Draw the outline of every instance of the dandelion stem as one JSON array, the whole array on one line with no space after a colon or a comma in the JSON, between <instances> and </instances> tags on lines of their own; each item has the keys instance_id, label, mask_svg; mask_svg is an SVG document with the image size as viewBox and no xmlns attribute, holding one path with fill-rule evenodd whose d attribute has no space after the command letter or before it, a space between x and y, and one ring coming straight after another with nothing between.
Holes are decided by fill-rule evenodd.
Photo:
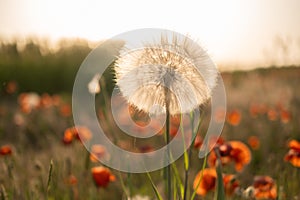
<instances>
[{"instance_id":1,"label":"dandelion stem","mask_svg":"<svg viewBox=\"0 0 300 200\"><path fill-rule=\"evenodd\" d=\"M169 110L167 109L166 115L167 113L166 120L166 137L167 149L168 159L170 159L170 152L169 145L168 145L170 141L169 127L170 117ZM171 180L171 166L170 163L167 167L167 180L168 190L167 188L168 192L168 199L170 200L171 198L171 183L172 185Z\"/></svg>"},{"instance_id":2,"label":"dandelion stem","mask_svg":"<svg viewBox=\"0 0 300 200\"><path fill-rule=\"evenodd\" d=\"M170 100L170 96L169 92L168 87L165 87L165 94L166 112L166 133L165 131L166 136L167 154L168 162L170 163L171 159L170 161L171 158L169 146L170 138L170 113L169 108ZM167 184L168 200L171 200L172 193L171 188L172 184L171 175L171 166L169 163L166 169Z\"/></svg>"}]
</instances>

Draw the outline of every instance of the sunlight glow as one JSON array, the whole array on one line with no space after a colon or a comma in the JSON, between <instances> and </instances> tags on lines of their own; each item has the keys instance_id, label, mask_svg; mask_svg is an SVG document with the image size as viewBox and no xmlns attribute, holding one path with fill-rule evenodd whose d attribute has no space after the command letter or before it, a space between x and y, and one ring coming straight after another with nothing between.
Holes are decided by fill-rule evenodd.
<instances>
[{"instance_id":1,"label":"sunlight glow","mask_svg":"<svg viewBox=\"0 0 300 200\"><path fill-rule=\"evenodd\" d=\"M136 0L122 1L113 0L104 2L95 0L85 1L64 1L54 0L50 1L28 0L21 1L13 0L1 0L0 5L0 36L21 37L33 35L41 37L46 37L56 40L63 37L84 38L94 41L99 41L123 32L140 28L163 28L190 35L194 39L199 41L209 52L216 61L224 64L228 63L240 65L267 65L273 62L287 64L300 63L300 53L300 28L297 23L300 19L300 15L296 8L300 6L300 1L292 0L287 3L281 0L268 0L264 1L256 0L243 1L235 0L221 1L213 0L207 1L201 0L197 1L189 0L183 2L154 0L150 1L140 1ZM276 37L287 43L290 49L289 55L285 55L284 59L279 60L271 56L275 50L280 53L280 47L274 45Z\"/></svg>"}]
</instances>

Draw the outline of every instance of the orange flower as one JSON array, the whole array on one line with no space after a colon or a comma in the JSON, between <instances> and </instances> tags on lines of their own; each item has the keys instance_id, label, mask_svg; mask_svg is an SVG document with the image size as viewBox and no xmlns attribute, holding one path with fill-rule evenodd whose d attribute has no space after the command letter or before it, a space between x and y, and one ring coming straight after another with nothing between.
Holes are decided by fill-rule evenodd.
<instances>
[{"instance_id":1,"label":"orange flower","mask_svg":"<svg viewBox=\"0 0 300 200\"><path fill-rule=\"evenodd\" d=\"M70 175L66 178L65 179L64 181L66 185L73 186L71 185L76 185L78 181L77 182L77 178L73 175L72 174Z\"/></svg>"},{"instance_id":2,"label":"orange flower","mask_svg":"<svg viewBox=\"0 0 300 200\"><path fill-rule=\"evenodd\" d=\"M8 94L12 94L15 93L18 88L18 85L16 81L9 81L7 84L5 89Z\"/></svg>"},{"instance_id":3,"label":"orange flower","mask_svg":"<svg viewBox=\"0 0 300 200\"><path fill-rule=\"evenodd\" d=\"M92 162L98 162L98 160L104 157L106 153L106 149L103 145L95 144L97 145L93 145L91 148L90 159Z\"/></svg>"},{"instance_id":4,"label":"orange flower","mask_svg":"<svg viewBox=\"0 0 300 200\"><path fill-rule=\"evenodd\" d=\"M64 133L63 143L64 142L66 144L70 144L73 140L75 138L81 141L86 141L92 138L92 134L89 129L83 126L78 126L76 127L71 127L66 129Z\"/></svg>"},{"instance_id":5,"label":"orange flower","mask_svg":"<svg viewBox=\"0 0 300 200\"><path fill-rule=\"evenodd\" d=\"M52 98L52 102L54 106L59 106L61 102L61 99L59 95L53 95Z\"/></svg>"},{"instance_id":6,"label":"orange flower","mask_svg":"<svg viewBox=\"0 0 300 200\"><path fill-rule=\"evenodd\" d=\"M75 127L74 128L74 135L76 138L77 139L81 141L81 142L90 140L92 138L92 134L90 130L86 127L82 126L77 126Z\"/></svg>"},{"instance_id":7,"label":"orange flower","mask_svg":"<svg viewBox=\"0 0 300 200\"><path fill-rule=\"evenodd\" d=\"M139 151L142 153L147 153L155 151L155 149L150 145L144 145L140 147L139 146Z\"/></svg>"},{"instance_id":8,"label":"orange flower","mask_svg":"<svg viewBox=\"0 0 300 200\"><path fill-rule=\"evenodd\" d=\"M72 126L71 128L67 128L64 133L63 142L63 143L67 145L67 144L71 144L74 138L74 129Z\"/></svg>"},{"instance_id":9,"label":"orange flower","mask_svg":"<svg viewBox=\"0 0 300 200\"><path fill-rule=\"evenodd\" d=\"M270 108L267 113L268 117L268 118L270 121L274 121L278 119L278 114L277 110L273 109L275 108Z\"/></svg>"},{"instance_id":10,"label":"orange flower","mask_svg":"<svg viewBox=\"0 0 300 200\"><path fill-rule=\"evenodd\" d=\"M207 145L209 150L215 148L213 147L217 146L221 145L225 143L225 141L222 137L210 136L209 140ZM202 142L204 142L202 138L200 137L202 136L196 136L195 140L195 144L194 147L197 148L202 148L202 145L206 145ZM200 142L202 144L196 144Z\"/></svg>"},{"instance_id":11,"label":"orange flower","mask_svg":"<svg viewBox=\"0 0 300 200\"><path fill-rule=\"evenodd\" d=\"M290 149L286 155L285 154L284 160L291 163L292 165L296 167L300 167L300 142L299 142L295 140L291 140L288 145Z\"/></svg>"},{"instance_id":12,"label":"orange flower","mask_svg":"<svg viewBox=\"0 0 300 200\"><path fill-rule=\"evenodd\" d=\"M291 113L289 111L285 110L282 109L280 113L280 116L282 123L288 123L291 119Z\"/></svg>"},{"instance_id":13,"label":"orange flower","mask_svg":"<svg viewBox=\"0 0 300 200\"><path fill-rule=\"evenodd\" d=\"M202 171L200 171L196 176L193 183L193 187L197 194L203 196L204 196L208 193L207 192L211 191L215 189L216 181L216 177L217 177L215 169L211 168L207 168Z\"/></svg>"},{"instance_id":14,"label":"orange flower","mask_svg":"<svg viewBox=\"0 0 300 200\"><path fill-rule=\"evenodd\" d=\"M290 148L296 150L296 151L300 151L300 142L299 142L296 140L291 140L288 145L289 147Z\"/></svg>"},{"instance_id":15,"label":"orange flower","mask_svg":"<svg viewBox=\"0 0 300 200\"><path fill-rule=\"evenodd\" d=\"M63 104L65 105L61 105L60 108L60 112L61 116L66 117L68 117L72 114L71 107L69 104Z\"/></svg>"},{"instance_id":16,"label":"orange flower","mask_svg":"<svg viewBox=\"0 0 300 200\"><path fill-rule=\"evenodd\" d=\"M260 145L260 141L257 136L250 136L248 139L248 143L253 150L255 150L259 149Z\"/></svg>"},{"instance_id":17,"label":"orange flower","mask_svg":"<svg viewBox=\"0 0 300 200\"><path fill-rule=\"evenodd\" d=\"M235 163L235 168L237 171L241 171L244 167L246 165L250 163L251 159L251 153L248 147L243 143L239 141L231 141L221 145L217 146L218 149L220 153L222 165L225 165L230 163L233 162ZM209 155L208 160L208 164L212 167L214 167L216 163L217 158L216 154L213 150Z\"/></svg>"},{"instance_id":18,"label":"orange flower","mask_svg":"<svg viewBox=\"0 0 300 200\"><path fill-rule=\"evenodd\" d=\"M11 155L12 154L12 150L10 146L8 145L4 145L0 147L0 155L6 156L7 155Z\"/></svg>"},{"instance_id":19,"label":"orange flower","mask_svg":"<svg viewBox=\"0 0 300 200\"><path fill-rule=\"evenodd\" d=\"M216 170L212 168L207 168L202 171L200 171L196 176L193 183L193 187L197 194L203 196L205 196L209 191L213 191L215 189L217 177ZM239 186L239 182L236 180L235 175L229 174L223 174L223 180L225 191L227 195L232 195Z\"/></svg>"},{"instance_id":20,"label":"orange flower","mask_svg":"<svg viewBox=\"0 0 300 200\"><path fill-rule=\"evenodd\" d=\"M196 135L194 142L194 148L199 149L203 143L203 140L201 136L200 135Z\"/></svg>"},{"instance_id":21,"label":"orange flower","mask_svg":"<svg viewBox=\"0 0 300 200\"><path fill-rule=\"evenodd\" d=\"M234 111L229 112L227 116L227 122L232 125L235 126L236 126L240 123L242 115L241 117L241 115L240 111L236 110L232 110Z\"/></svg>"},{"instance_id":22,"label":"orange flower","mask_svg":"<svg viewBox=\"0 0 300 200\"><path fill-rule=\"evenodd\" d=\"M256 118L260 113L260 109L259 105L255 104L251 104L249 108L249 112L251 116L251 117Z\"/></svg>"},{"instance_id":23,"label":"orange flower","mask_svg":"<svg viewBox=\"0 0 300 200\"><path fill-rule=\"evenodd\" d=\"M97 166L99 167L93 167L91 170L92 175L95 183L97 187L101 187L105 188L110 182L115 181L115 176L112 174L111 173L109 169L101 166Z\"/></svg>"},{"instance_id":24,"label":"orange flower","mask_svg":"<svg viewBox=\"0 0 300 200\"><path fill-rule=\"evenodd\" d=\"M239 188L240 184L237 180L235 175L231 174L224 174L223 176L223 180L224 184L225 192L227 195L231 195Z\"/></svg>"},{"instance_id":25,"label":"orange flower","mask_svg":"<svg viewBox=\"0 0 300 200\"><path fill-rule=\"evenodd\" d=\"M48 107L52 106L52 99L50 95L46 93L45 93L41 96L40 103L40 107L44 108L48 108Z\"/></svg>"},{"instance_id":26,"label":"orange flower","mask_svg":"<svg viewBox=\"0 0 300 200\"><path fill-rule=\"evenodd\" d=\"M221 123L225 118L226 112L224 108L218 108L214 114L214 120L219 123Z\"/></svg>"},{"instance_id":27,"label":"orange flower","mask_svg":"<svg viewBox=\"0 0 300 200\"><path fill-rule=\"evenodd\" d=\"M38 94L34 93L23 93L19 95L18 100L20 107L21 111L27 114L38 107L40 103L40 96Z\"/></svg>"},{"instance_id":28,"label":"orange flower","mask_svg":"<svg viewBox=\"0 0 300 200\"><path fill-rule=\"evenodd\" d=\"M256 199L276 199L277 197L277 188L276 184L272 178L268 176L256 176L254 179L253 185L254 189L254 195Z\"/></svg>"}]
</instances>

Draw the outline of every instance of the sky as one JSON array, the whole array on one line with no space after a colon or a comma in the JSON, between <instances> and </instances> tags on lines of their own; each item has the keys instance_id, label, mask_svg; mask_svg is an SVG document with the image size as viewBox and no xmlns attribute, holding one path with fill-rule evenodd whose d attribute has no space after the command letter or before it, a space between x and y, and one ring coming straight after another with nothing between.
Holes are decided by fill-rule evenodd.
<instances>
[{"instance_id":1,"label":"sky","mask_svg":"<svg viewBox=\"0 0 300 200\"><path fill-rule=\"evenodd\" d=\"M160 28L167 29L188 35L193 39L199 42L208 52L218 65L229 68L249 68L273 65L300 65L300 0L294 0L194 0L179 1L157 0L146 1L138 0L109 0L105 1L97 0L63 0L0 0L0 38L10 39L18 37L23 38L35 36L43 38L48 38L55 41L61 38L82 38L94 41L98 41L110 38L121 33L135 29L144 28Z\"/></svg>"}]
</instances>

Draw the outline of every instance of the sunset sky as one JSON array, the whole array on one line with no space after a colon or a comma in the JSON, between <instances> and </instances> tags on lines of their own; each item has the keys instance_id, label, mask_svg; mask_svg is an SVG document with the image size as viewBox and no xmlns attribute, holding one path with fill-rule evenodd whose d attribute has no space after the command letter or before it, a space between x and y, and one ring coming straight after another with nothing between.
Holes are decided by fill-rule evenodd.
<instances>
[{"instance_id":1,"label":"sunset sky","mask_svg":"<svg viewBox=\"0 0 300 200\"><path fill-rule=\"evenodd\" d=\"M300 0L229 0L225 1L207 0L166 1L156 0L147 1L135 0L119 1L115 0L103 1L96 0L76 1L66 1L53 0L49 1L35 0L0 0L0 37L5 39L22 38L30 36L47 37L54 41L62 37L83 38L94 41L98 41L112 37L123 32L139 28L162 28L172 30L184 34L188 34L202 44L208 51L217 64L243 68L258 66L300 64Z\"/></svg>"}]
</instances>

